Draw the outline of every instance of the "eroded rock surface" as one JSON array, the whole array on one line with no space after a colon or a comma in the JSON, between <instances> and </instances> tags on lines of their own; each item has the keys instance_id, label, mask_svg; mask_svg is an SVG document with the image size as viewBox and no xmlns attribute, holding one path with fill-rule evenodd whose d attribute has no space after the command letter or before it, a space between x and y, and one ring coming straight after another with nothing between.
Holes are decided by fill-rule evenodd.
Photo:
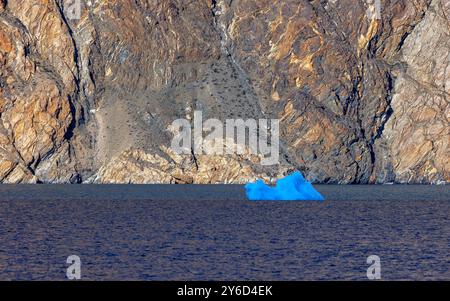
<instances>
[{"instance_id":1,"label":"eroded rock surface","mask_svg":"<svg viewBox=\"0 0 450 301\"><path fill-rule=\"evenodd\" d=\"M385 161L391 163L396 180L400 182L416 182L420 183L437 182L448 182L450 175L450 142L449 138L450 96L450 1L433 1L423 20L405 40L402 48L401 59L402 68L394 71L397 77L395 82L392 103L392 116L386 125L383 141L386 150L380 149L379 151L390 155L390 159ZM386 169L383 165L379 170Z\"/></svg>"},{"instance_id":2,"label":"eroded rock surface","mask_svg":"<svg viewBox=\"0 0 450 301\"><path fill-rule=\"evenodd\" d=\"M316 182L351 183L382 183L386 182L441 183L450 181L449 146L450 3L445 0L381 1L381 11L377 12L376 2L347 0L331 1L284 0L200 1L165 0L152 1L110 0L85 1L79 19L73 19L66 0L12 0L0 2L0 182L191 183L244 183L259 177L269 180L295 169L304 171L308 179ZM238 156L176 155L169 149L172 136L169 125L178 118L191 119L195 110L203 111L204 119L214 118L224 121L228 118L276 118L281 120L281 160L278 166L261 167L257 156L247 155Z\"/></svg>"},{"instance_id":3,"label":"eroded rock surface","mask_svg":"<svg viewBox=\"0 0 450 301\"><path fill-rule=\"evenodd\" d=\"M75 60L75 49L69 32L54 1L29 0L19 1L8 1L6 8L3 0L0 15L0 58L1 62L0 113L0 179L4 182L34 182L38 181L61 182L68 182L75 172L72 167L73 159L70 152L70 137L74 120L72 100L77 97L77 66Z\"/></svg>"}]
</instances>

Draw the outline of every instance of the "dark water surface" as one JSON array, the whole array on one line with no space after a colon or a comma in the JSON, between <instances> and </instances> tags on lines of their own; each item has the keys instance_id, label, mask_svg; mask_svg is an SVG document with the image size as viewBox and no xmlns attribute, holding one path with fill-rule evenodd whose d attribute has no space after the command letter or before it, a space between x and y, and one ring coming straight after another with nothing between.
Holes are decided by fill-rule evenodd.
<instances>
[{"instance_id":1,"label":"dark water surface","mask_svg":"<svg viewBox=\"0 0 450 301\"><path fill-rule=\"evenodd\" d=\"M318 190L328 198L327 202L247 202L241 186L176 186L0 186L0 280L21 279L52 280L64 280L66 276L66 260L69 255L78 255L82 262L82 276L84 280L307 280L349 279L366 280L367 256L378 255L381 259L382 279L450 280L450 199L448 186L319 186Z\"/></svg>"}]
</instances>

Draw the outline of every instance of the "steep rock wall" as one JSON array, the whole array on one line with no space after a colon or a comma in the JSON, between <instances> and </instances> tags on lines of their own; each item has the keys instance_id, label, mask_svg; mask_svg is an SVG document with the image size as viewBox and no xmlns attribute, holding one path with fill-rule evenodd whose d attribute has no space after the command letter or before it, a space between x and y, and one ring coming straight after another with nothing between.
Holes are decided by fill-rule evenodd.
<instances>
[{"instance_id":1,"label":"steep rock wall","mask_svg":"<svg viewBox=\"0 0 450 301\"><path fill-rule=\"evenodd\" d=\"M66 0L12 0L0 3L0 182L50 182L225 183L240 183L257 177L274 178L296 168L303 170L309 179L317 182L350 183L383 183L387 182L440 183L449 181L449 59L450 6L446 0L381 1L381 11L365 1L247 0L188 1L174 0L145 1L117 0L84 2L81 19L70 19ZM177 118L191 119L194 110L204 111L204 118L279 118L281 122L281 159L279 167L261 168L255 156L208 157L191 155L179 159L168 150L172 136L168 126ZM228 165L228 171L221 170L220 164Z\"/></svg>"}]
</instances>

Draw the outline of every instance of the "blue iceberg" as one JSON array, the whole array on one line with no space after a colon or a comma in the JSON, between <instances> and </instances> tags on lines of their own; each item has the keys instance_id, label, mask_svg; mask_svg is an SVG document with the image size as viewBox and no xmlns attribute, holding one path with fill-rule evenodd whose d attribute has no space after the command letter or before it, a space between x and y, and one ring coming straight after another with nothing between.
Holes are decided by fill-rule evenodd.
<instances>
[{"instance_id":1,"label":"blue iceberg","mask_svg":"<svg viewBox=\"0 0 450 301\"><path fill-rule=\"evenodd\" d=\"M273 201L277 200L284 201L325 201L324 197L304 178L300 172L296 172L277 181L277 185L274 187L267 186L263 181L259 180L255 183L249 183L245 186L248 199L252 201Z\"/></svg>"}]
</instances>

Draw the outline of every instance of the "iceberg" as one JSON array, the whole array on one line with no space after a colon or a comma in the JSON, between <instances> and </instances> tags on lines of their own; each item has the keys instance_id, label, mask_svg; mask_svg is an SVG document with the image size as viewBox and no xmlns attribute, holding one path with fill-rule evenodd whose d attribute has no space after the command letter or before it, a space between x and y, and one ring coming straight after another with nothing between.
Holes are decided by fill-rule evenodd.
<instances>
[{"instance_id":1,"label":"iceberg","mask_svg":"<svg viewBox=\"0 0 450 301\"><path fill-rule=\"evenodd\" d=\"M252 201L325 201L324 197L306 180L300 172L296 172L279 180L278 180L275 187L267 186L262 180L258 180L254 183L248 183L245 187L248 199Z\"/></svg>"}]
</instances>

